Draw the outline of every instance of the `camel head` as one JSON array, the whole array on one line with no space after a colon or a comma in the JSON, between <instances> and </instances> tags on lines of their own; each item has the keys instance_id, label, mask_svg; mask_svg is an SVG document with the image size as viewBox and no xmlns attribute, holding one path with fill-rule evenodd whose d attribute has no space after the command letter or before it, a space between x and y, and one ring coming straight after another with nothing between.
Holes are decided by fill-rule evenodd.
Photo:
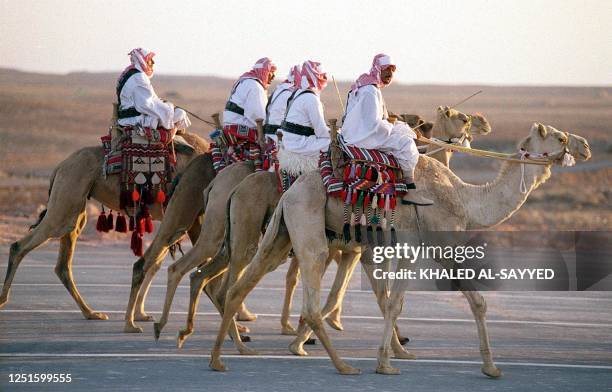
<instances>
[{"instance_id":1,"label":"camel head","mask_svg":"<svg viewBox=\"0 0 612 392\"><path fill-rule=\"evenodd\" d=\"M576 159L584 161L590 159L591 155L590 148L586 139L579 136L560 131L551 126L541 124L536 122L531 126L530 135L519 144L519 148L524 148L528 153L543 154L549 154L552 158L553 154L557 154L558 156L555 162L559 162L563 157L562 151L567 152Z\"/></svg>"},{"instance_id":2,"label":"camel head","mask_svg":"<svg viewBox=\"0 0 612 392\"><path fill-rule=\"evenodd\" d=\"M480 114L469 115L448 107L449 106L438 106L436 116L436 126L437 136L442 139L450 140L454 138L459 138L464 135L471 140L471 135L476 134L481 135L485 135L491 132L491 126L485 117Z\"/></svg>"},{"instance_id":3,"label":"camel head","mask_svg":"<svg viewBox=\"0 0 612 392\"><path fill-rule=\"evenodd\" d=\"M590 147L586 139L580 136L570 133L569 134L569 140L568 149L571 154L575 156L575 158L580 159L585 161L590 159L592 155Z\"/></svg>"}]
</instances>

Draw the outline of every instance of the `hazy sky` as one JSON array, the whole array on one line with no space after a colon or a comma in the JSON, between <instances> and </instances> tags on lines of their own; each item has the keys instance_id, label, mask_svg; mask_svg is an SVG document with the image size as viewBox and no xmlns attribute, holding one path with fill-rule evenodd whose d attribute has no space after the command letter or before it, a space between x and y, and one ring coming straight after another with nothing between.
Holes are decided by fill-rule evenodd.
<instances>
[{"instance_id":1,"label":"hazy sky","mask_svg":"<svg viewBox=\"0 0 612 392\"><path fill-rule=\"evenodd\" d=\"M128 61L127 53L134 47L141 46L156 51L156 72L166 74L218 75L234 78L246 70L260 57L270 56L279 67L282 76L291 65L307 59L322 61L326 70L342 80L353 79L369 69L373 55L382 51L391 54L398 66L396 80L407 83L496 84L612 85L612 0L578 1L572 0L458 1L374 1L272 1L258 0L236 1L227 0L209 1L56 1L0 0L0 66L25 70L63 73L73 71L121 71Z\"/></svg>"}]
</instances>

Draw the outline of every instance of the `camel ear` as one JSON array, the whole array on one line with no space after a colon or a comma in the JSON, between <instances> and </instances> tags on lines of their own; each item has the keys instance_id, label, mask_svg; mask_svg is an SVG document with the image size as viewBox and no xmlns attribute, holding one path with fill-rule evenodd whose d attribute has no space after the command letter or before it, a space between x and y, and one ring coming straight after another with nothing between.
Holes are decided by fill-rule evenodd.
<instances>
[{"instance_id":1,"label":"camel ear","mask_svg":"<svg viewBox=\"0 0 612 392\"><path fill-rule=\"evenodd\" d=\"M547 130L545 126L542 124L537 122L533 124L531 130L531 134L534 135L537 133L541 138L545 138L547 134Z\"/></svg>"}]
</instances>

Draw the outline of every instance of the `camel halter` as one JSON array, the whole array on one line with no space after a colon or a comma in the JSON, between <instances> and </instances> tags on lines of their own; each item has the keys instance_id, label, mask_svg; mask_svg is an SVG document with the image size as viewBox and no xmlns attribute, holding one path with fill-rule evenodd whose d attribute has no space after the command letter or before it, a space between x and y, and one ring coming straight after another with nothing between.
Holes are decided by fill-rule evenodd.
<instances>
[{"instance_id":1,"label":"camel halter","mask_svg":"<svg viewBox=\"0 0 612 392\"><path fill-rule=\"evenodd\" d=\"M562 142L563 148L557 152L549 153L536 153L530 152L522 148L516 153L502 153L491 151L476 149L455 145L451 145L438 141L427 138L419 134L416 140L429 144L437 146L443 149L451 150L465 153L471 155L488 158L512 162L521 163L521 181L518 189L524 194L527 192L524 174L524 165L527 164L547 166L559 161L562 166L571 166L575 165L575 159L569 152L568 148L569 140L569 134L564 132L566 137L564 142Z\"/></svg>"}]
</instances>

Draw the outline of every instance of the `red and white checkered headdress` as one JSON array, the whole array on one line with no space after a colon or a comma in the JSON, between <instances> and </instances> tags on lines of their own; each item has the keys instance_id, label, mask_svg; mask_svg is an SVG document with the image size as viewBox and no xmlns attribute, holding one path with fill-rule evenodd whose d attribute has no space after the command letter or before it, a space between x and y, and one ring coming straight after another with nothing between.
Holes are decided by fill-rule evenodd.
<instances>
[{"instance_id":1,"label":"red and white checkered headdress","mask_svg":"<svg viewBox=\"0 0 612 392\"><path fill-rule=\"evenodd\" d=\"M393 67L393 70L395 70L396 66L391 59L391 57L385 54L379 54L374 57L371 68L369 73L365 73L360 76L351 87L351 91L356 91L357 88L367 85L373 84L380 88L384 86L384 85L381 79L381 71L389 67Z\"/></svg>"}]
</instances>

